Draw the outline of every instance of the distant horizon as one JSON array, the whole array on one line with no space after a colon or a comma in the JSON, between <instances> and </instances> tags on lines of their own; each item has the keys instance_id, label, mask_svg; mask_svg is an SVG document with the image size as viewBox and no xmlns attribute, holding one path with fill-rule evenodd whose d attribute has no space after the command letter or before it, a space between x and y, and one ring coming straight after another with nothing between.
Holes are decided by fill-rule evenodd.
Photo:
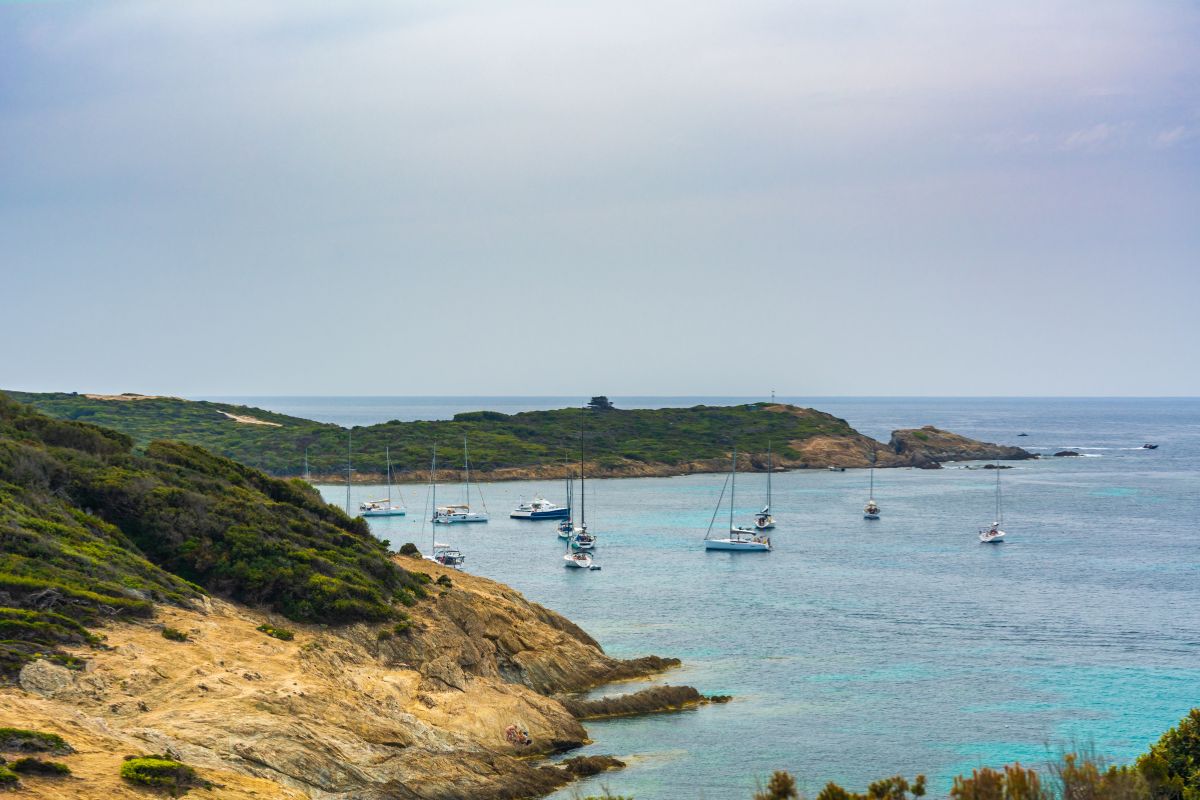
<instances>
[{"instance_id":1,"label":"distant horizon","mask_svg":"<svg viewBox=\"0 0 1200 800\"><path fill-rule=\"evenodd\" d=\"M9 387L0 387L0 392L10 391L43 394L55 393L109 395L133 394L147 396L157 396L195 401L222 402L232 400L273 399L565 399L575 397L589 399L594 396L605 396L611 400L624 399L722 399L757 402L770 402L771 396L712 393L613 393L601 395L560 393L554 394L520 394L498 393L476 394L369 394L231 393L209 392L201 394L172 392L168 390L142 391L86 389L37 389ZM791 399L981 399L1020 399L1043 400L1066 399L1134 399L1143 400L1166 399L1200 399L1200 395L1182 394L1079 394L850 394L811 394L786 392L775 392L776 402Z\"/></svg>"}]
</instances>

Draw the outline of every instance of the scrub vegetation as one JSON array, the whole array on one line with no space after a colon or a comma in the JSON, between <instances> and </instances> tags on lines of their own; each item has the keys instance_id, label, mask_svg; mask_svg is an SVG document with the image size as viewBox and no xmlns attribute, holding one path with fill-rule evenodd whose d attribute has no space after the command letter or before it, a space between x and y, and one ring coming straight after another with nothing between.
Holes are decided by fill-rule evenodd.
<instances>
[{"instance_id":1,"label":"scrub vegetation","mask_svg":"<svg viewBox=\"0 0 1200 800\"><path fill-rule=\"evenodd\" d=\"M155 602L188 606L209 592L251 605L265 606L294 620L319 623L392 622L404 619L394 607L426 596L423 582L393 563L384 545L370 535L366 524L323 502L316 491L301 481L279 479L181 442L153 442L137 452L129 436L85 423L53 419L0 394L0 680L13 678L27 662L40 657L74 669L83 663L61 648L99 643L94 627L108 619L152 617Z\"/></svg>"},{"instance_id":2,"label":"scrub vegetation","mask_svg":"<svg viewBox=\"0 0 1200 800\"><path fill-rule=\"evenodd\" d=\"M796 409L796 413L777 413L766 402L734 406L701 406L669 409L599 410L576 408L508 414L486 411L459 413L453 420L401 422L397 421L353 428L354 466L359 472L381 474L386 470L385 448L389 449L394 470L419 473L428 469L433 442L441 443L444 468L462 467L462 437L469 439L472 469L543 467L577 459L580 427L585 426L587 459L604 469L643 464L674 465L725 457L734 443L747 452L765 453L770 441L783 457L800 457L788 444L818 435L848 435L854 431L844 420L816 411ZM167 398L128 400L99 400L76 394L9 392L13 397L57 418L93 422L127 434L143 449L156 439L188 442L278 476L301 476L307 447L311 471L328 475L345 471L347 429L249 407ZM273 422L270 426L236 422L228 414Z\"/></svg>"}]
</instances>

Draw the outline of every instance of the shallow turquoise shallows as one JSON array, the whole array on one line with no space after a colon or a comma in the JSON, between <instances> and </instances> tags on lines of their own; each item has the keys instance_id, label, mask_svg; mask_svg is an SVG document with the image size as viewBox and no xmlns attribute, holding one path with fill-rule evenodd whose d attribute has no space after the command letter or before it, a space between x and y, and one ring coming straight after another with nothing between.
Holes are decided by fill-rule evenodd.
<instances>
[{"instance_id":1,"label":"shallow turquoise shallows","mask_svg":"<svg viewBox=\"0 0 1200 800\"><path fill-rule=\"evenodd\" d=\"M776 769L789 769L811 796L830 779L861 790L872 779L897 773L929 775L936 796L945 796L953 775L1016 760L1036 766L1061 749L1086 745L1118 761L1133 758L1200 701L1200 400L857 400L813 401L885 441L890 429L930 423L982 439L1020 445L1044 455L1071 448L1084 456L1022 462L1003 472L1006 544L980 545L977 530L992 521L994 473L952 464L940 471L880 470L875 479L882 520L863 520L866 471L781 473L774 476L775 551L769 554L704 552L701 540L725 475L588 482L588 513L601 572L564 570L554 523L509 520L507 511L536 492L561 503L563 490L556 482L484 484L490 524L439 530L437 536L466 552L468 571L506 582L579 623L617 657L657 654L681 657L686 664L657 682L692 684L707 694L732 694L735 702L674 714L587 723L595 742L583 752L616 754L630 766L555 795L563 799L603 788L645 800L686 797L745 798ZM421 524L425 487L403 486L410 516L370 521L379 537L426 548L431 529ZM742 475L738 482L738 519L747 525L766 493L763 475ZM354 487L353 503L378 495L378 487ZM321 487L332 502L344 501L344 487ZM619 685L603 692L625 692L642 685Z\"/></svg>"}]
</instances>

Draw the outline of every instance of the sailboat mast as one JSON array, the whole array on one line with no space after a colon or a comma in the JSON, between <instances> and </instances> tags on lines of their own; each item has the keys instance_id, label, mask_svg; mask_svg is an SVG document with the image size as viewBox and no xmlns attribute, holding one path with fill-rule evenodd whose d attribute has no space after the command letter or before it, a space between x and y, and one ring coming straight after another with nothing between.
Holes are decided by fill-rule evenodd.
<instances>
[{"instance_id":1,"label":"sailboat mast","mask_svg":"<svg viewBox=\"0 0 1200 800\"><path fill-rule=\"evenodd\" d=\"M580 496L580 528L586 528L586 496L584 470L584 438L583 423L581 419L580 436L580 479L581 483Z\"/></svg>"},{"instance_id":2,"label":"sailboat mast","mask_svg":"<svg viewBox=\"0 0 1200 800\"><path fill-rule=\"evenodd\" d=\"M352 429L348 429L348 436L347 464L346 473L346 495L345 508L348 515L351 513L351 472L352 468L351 464L352 444Z\"/></svg>"},{"instance_id":3,"label":"sailboat mast","mask_svg":"<svg viewBox=\"0 0 1200 800\"><path fill-rule=\"evenodd\" d=\"M1001 499L1000 476L1000 467L999 460L996 461L996 476L995 499L996 510L995 513L995 519L997 523L1001 523Z\"/></svg>"},{"instance_id":4,"label":"sailboat mast","mask_svg":"<svg viewBox=\"0 0 1200 800\"><path fill-rule=\"evenodd\" d=\"M391 501L391 478L390 455L390 448L385 446L386 475L387 487L387 498L389 505Z\"/></svg>"},{"instance_id":5,"label":"sailboat mast","mask_svg":"<svg viewBox=\"0 0 1200 800\"><path fill-rule=\"evenodd\" d=\"M737 451L735 445L733 449L731 468L731 484L730 523L730 531L732 532L734 525L734 512L735 498L736 476Z\"/></svg>"},{"instance_id":6,"label":"sailboat mast","mask_svg":"<svg viewBox=\"0 0 1200 800\"><path fill-rule=\"evenodd\" d=\"M430 481L432 493L432 513L431 522L435 520L437 516L436 493L436 455L436 440L433 445L432 458L430 474ZM436 528L434 528L434 533L433 537L436 541Z\"/></svg>"},{"instance_id":7,"label":"sailboat mast","mask_svg":"<svg viewBox=\"0 0 1200 800\"><path fill-rule=\"evenodd\" d=\"M771 441L768 444L768 474L767 497L767 509L770 509L772 497L771 495L772 489L771 478L772 480L772 458Z\"/></svg>"},{"instance_id":8,"label":"sailboat mast","mask_svg":"<svg viewBox=\"0 0 1200 800\"><path fill-rule=\"evenodd\" d=\"M464 436L463 442L464 456L464 465L465 471L464 476L465 480L464 485L464 504L469 511L470 500L469 499L470 481L469 462L466 437Z\"/></svg>"}]
</instances>

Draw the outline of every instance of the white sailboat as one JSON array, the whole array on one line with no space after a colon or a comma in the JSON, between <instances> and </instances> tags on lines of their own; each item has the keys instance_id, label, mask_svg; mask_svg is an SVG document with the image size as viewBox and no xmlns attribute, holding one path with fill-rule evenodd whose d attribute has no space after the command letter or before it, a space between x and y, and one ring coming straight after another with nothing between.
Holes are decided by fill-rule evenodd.
<instances>
[{"instance_id":1,"label":"white sailboat","mask_svg":"<svg viewBox=\"0 0 1200 800\"><path fill-rule=\"evenodd\" d=\"M485 502L483 512L472 511L469 503L471 483L470 479L469 458L466 437L463 441L464 457L464 502L460 504L453 504L435 508L433 523L438 524L481 523L489 522ZM480 502L484 501L480 490Z\"/></svg>"},{"instance_id":2,"label":"white sailboat","mask_svg":"<svg viewBox=\"0 0 1200 800\"><path fill-rule=\"evenodd\" d=\"M387 482L387 496L381 499L364 501L359 505L360 516L367 517L406 516L406 509L403 505L397 506L392 504L392 469L390 463L390 448L385 447L385 451Z\"/></svg>"},{"instance_id":3,"label":"white sailboat","mask_svg":"<svg viewBox=\"0 0 1200 800\"><path fill-rule=\"evenodd\" d=\"M979 535L979 542L984 543L1000 544L1004 541L1005 533L1001 528L1002 518L1000 475L1000 466L998 460L996 464L995 503L995 512L994 521L989 528L980 530Z\"/></svg>"},{"instance_id":4,"label":"white sailboat","mask_svg":"<svg viewBox=\"0 0 1200 800\"><path fill-rule=\"evenodd\" d=\"M737 452L736 446L733 451L730 477L726 480L730 487L730 507L729 532L727 537L709 538L724 494L724 486L704 540L706 550L742 551L753 552L767 552L772 549L770 538L751 528L734 526Z\"/></svg>"},{"instance_id":5,"label":"white sailboat","mask_svg":"<svg viewBox=\"0 0 1200 800\"><path fill-rule=\"evenodd\" d=\"M345 508L347 515L352 515L351 506L351 487L352 459L352 428L348 432L347 468L346 466L346 493Z\"/></svg>"},{"instance_id":6,"label":"white sailboat","mask_svg":"<svg viewBox=\"0 0 1200 800\"><path fill-rule=\"evenodd\" d=\"M863 510L864 519L871 520L876 520L880 519L880 508L874 499L873 494L873 481L876 458L875 452L873 450L870 471L870 485L869 498Z\"/></svg>"},{"instance_id":7,"label":"white sailboat","mask_svg":"<svg viewBox=\"0 0 1200 800\"><path fill-rule=\"evenodd\" d=\"M557 531L559 538L566 539L570 539L574 530L573 513L573 479L568 471L566 482L567 510L567 517L558 524Z\"/></svg>"},{"instance_id":8,"label":"white sailboat","mask_svg":"<svg viewBox=\"0 0 1200 800\"><path fill-rule=\"evenodd\" d=\"M461 551L447 544L436 542L436 535L437 528L432 526L431 540L431 553L427 558L444 566L460 568L465 561L465 556ZM437 463L435 442L433 449L430 476L430 486L432 494L432 505L436 510L436 471ZM435 516L433 521L437 521Z\"/></svg>"},{"instance_id":9,"label":"white sailboat","mask_svg":"<svg viewBox=\"0 0 1200 800\"><path fill-rule=\"evenodd\" d=\"M594 534L590 534L587 529L586 516L586 496L583 441L583 432L581 427L580 436L580 478L579 511L579 526L571 530L567 542L566 551L563 557L565 567L572 568L600 569L594 566L592 556L588 551L594 548L596 540Z\"/></svg>"},{"instance_id":10,"label":"white sailboat","mask_svg":"<svg viewBox=\"0 0 1200 800\"><path fill-rule=\"evenodd\" d=\"M771 513L772 491L772 457L771 444L768 443L767 497L766 504L762 510L756 515L754 524L756 529L761 530L770 530L775 528L775 521Z\"/></svg>"}]
</instances>

